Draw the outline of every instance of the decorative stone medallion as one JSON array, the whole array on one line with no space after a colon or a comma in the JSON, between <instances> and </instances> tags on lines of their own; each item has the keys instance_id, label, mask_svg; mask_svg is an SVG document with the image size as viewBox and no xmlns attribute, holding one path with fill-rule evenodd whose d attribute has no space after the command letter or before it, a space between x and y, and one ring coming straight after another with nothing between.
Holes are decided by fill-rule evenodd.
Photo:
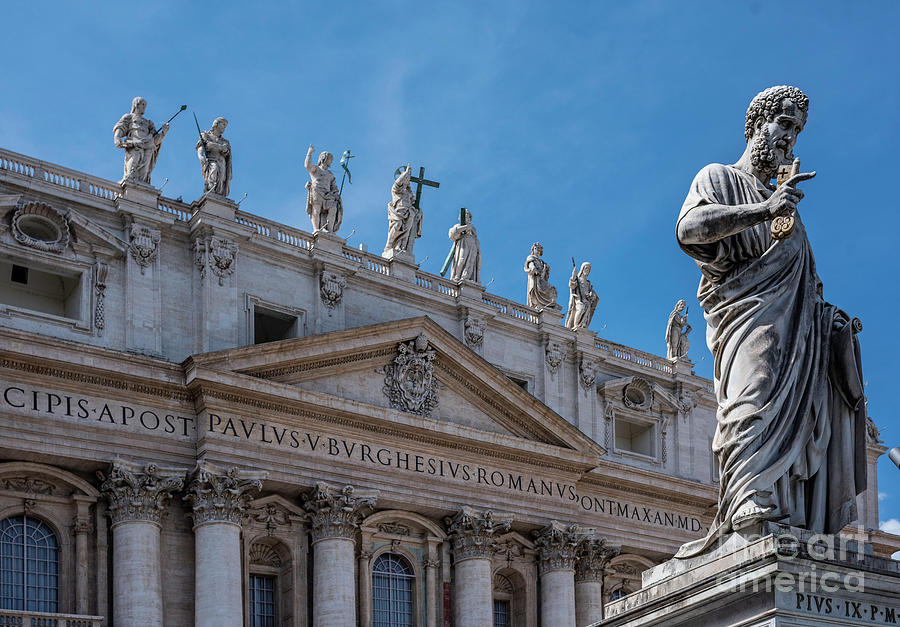
<instances>
[{"instance_id":1,"label":"decorative stone medallion","mask_svg":"<svg viewBox=\"0 0 900 627\"><path fill-rule=\"evenodd\" d=\"M626 407L641 410L649 410L653 402L653 391L649 382L636 376L631 382L623 388L623 401Z\"/></svg>"},{"instance_id":2,"label":"decorative stone medallion","mask_svg":"<svg viewBox=\"0 0 900 627\"><path fill-rule=\"evenodd\" d=\"M467 345L471 348L475 348L480 347L483 343L484 333L486 326L485 320L477 316L469 315L465 321L465 340Z\"/></svg>"},{"instance_id":3,"label":"decorative stone medallion","mask_svg":"<svg viewBox=\"0 0 900 627\"><path fill-rule=\"evenodd\" d=\"M546 347L545 361L552 375L557 373L565 357L565 353L559 343L555 342L549 342Z\"/></svg>"},{"instance_id":4,"label":"decorative stone medallion","mask_svg":"<svg viewBox=\"0 0 900 627\"><path fill-rule=\"evenodd\" d=\"M145 269L153 263L157 258L160 239L160 232L145 226L134 224L131 227L129 249L133 258L140 268L142 276L145 272Z\"/></svg>"},{"instance_id":5,"label":"decorative stone medallion","mask_svg":"<svg viewBox=\"0 0 900 627\"><path fill-rule=\"evenodd\" d=\"M16 241L23 245L47 252L60 253L66 249L71 241L71 237L67 217L46 203L36 202L30 202L19 207L14 211L11 224L13 236Z\"/></svg>"},{"instance_id":6,"label":"decorative stone medallion","mask_svg":"<svg viewBox=\"0 0 900 627\"><path fill-rule=\"evenodd\" d=\"M594 385L596 380L597 364L593 360L587 359L582 359L579 368L579 381L582 387L586 390L590 390Z\"/></svg>"},{"instance_id":7,"label":"decorative stone medallion","mask_svg":"<svg viewBox=\"0 0 900 627\"><path fill-rule=\"evenodd\" d=\"M435 351L429 347L428 338L422 333L415 340L399 344L398 353L391 364L384 367L384 393L388 398L392 407L414 414L428 416L438 403L437 393L438 383L434 375L434 367Z\"/></svg>"},{"instance_id":8,"label":"decorative stone medallion","mask_svg":"<svg viewBox=\"0 0 900 627\"><path fill-rule=\"evenodd\" d=\"M342 299L343 290L346 285L346 279L336 274L322 272L320 280L320 293L322 301L326 308L332 310L339 305Z\"/></svg>"},{"instance_id":9,"label":"decorative stone medallion","mask_svg":"<svg viewBox=\"0 0 900 627\"><path fill-rule=\"evenodd\" d=\"M237 245L225 239L213 236L195 240L196 263L200 269L201 278L205 278L207 270L213 273L218 279L219 286L224 285L224 280L233 274L237 250Z\"/></svg>"}]
</instances>

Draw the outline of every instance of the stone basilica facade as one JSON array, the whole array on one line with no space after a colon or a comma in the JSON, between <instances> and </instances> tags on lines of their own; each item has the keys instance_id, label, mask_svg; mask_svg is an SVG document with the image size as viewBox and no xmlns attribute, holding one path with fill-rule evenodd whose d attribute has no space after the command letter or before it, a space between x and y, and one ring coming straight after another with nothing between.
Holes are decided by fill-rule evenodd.
<instances>
[{"instance_id":1,"label":"stone basilica facade","mask_svg":"<svg viewBox=\"0 0 900 627\"><path fill-rule=\"evenodd\" d=\"M671 557L680 544L704 536L717 502L717 473L710 451L716 404L711 381L695 376L687 359L671 360L616 344L584 328L566 329L559 309L530 307L492 295L475 281L446 279L419 270L411 255L376 255L354 248L328 229L311 234L243 211L229 199L210 193L191 205L160 196L160 191L138 180L117 183L6 151L0 151L0 614L0 624L19 624L14 617L56 616L60 625L373 627L587 626L601 619L604 603L640 588L640 572ZM871 425L868 442L869 488L860 498L857 534L883 555L897 550L897 539L879 532L875 461L885 450Z\"/></svg>"}]
</instances>

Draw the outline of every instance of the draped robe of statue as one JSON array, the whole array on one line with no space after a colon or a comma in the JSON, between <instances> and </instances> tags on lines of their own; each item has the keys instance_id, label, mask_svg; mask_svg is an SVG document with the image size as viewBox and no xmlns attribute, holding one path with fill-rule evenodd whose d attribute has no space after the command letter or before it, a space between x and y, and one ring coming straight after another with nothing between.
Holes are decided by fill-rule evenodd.
<instances>
[{"instance_id":1,"label":"draped robe of statue","mask_svg":"<svg viewBox=\"0 0 900 627\"><path fill-rule=\"evenodd\" d=\"M577 277L571 277L569 281L570 293L567 312L564 323L567 328L572 329L588 328L590 324L600 298L594 290L590 280L579 271Z\"/></svg>"},{"instance_id":2,"label":"draped robe of statue","mask_svg":"<svg viewBox=\"0 0 900 627\"><path fill-rule=\"evenodd\" d=\"M164 134L165 127L159 131L155 128L153 121L135 113L129 113L122 116L114 127L114 136L128 141L125 151L124 174L121 183L128 181L150 184L150 178L159 154Z\"/></svg>"},{"instance_id":3,"label":"draped robe of statue","mask_svg":"<svg viewBox=\"0 0 900 627\"><path fill-rule=\"evenodd\" d=\"M526 259L524 270L528 276L527 282L526 305L535 308L547 308L558 309L556 288L549 284L549 266L539 255L532 253Z\"/></svg>"},{"instance_id":4,"label":"draped robe of statue","mask_svg":"<svg viewBox=\"0 0 900 627\"><path fill-rule=\"evenodd\" d=\"M468 217L469 223L465 225L457 224L449 230L448 236L455 244L451 274L451 280L468 280L476 283L480 283L480 269L481 265L480 246L475 228L471 223L471 213Z\"/></svg>"},{"instance_id":5,"label":"draped robe of statue","mask_svg":"<svg viewBox=\"0 0 900 627\"><path fill-rule=\"evenodd\" d=\"M413 254L413 248L416 238L421 237L422 221L422 212L415 206L409 182L410 178L410 172L407 168L395 181L392 186L392 200L388 206L389 230L385 251L392 249Z\"/></svg>"},{"instance_id":6,"label":"draped robe of statue","mask_svg":"<svg viewBox=\"0 0 900 627\"><path fill-rule=\"evenodd\" d=\"M714 383L718 403L717 424L713 447L720 469L719 510L706 538L683 545L676 557L689 557L701 553L731 529L734 515L749 498L772 509L763 518L831 535L857 518L856 495L866 487L865 416L859 348L848 315L824 301L811 247L798 214L793 236L778 242L771 238L769 220L713 243L680 245L696 261L703 275L697 293L707 321L707 341L714 358ZM678 220L694 208L707 204L732 205L760 203L772 193L752 175L732 166L715 164L705 167L694 179Z\"/></svg>"},{"instance_id":7,"label":"draped robe of statue","mask_svg":"<svg viewBox=\"0 0 900 627\"><path fill-rule=\"evenodd\" d=\"M691 329L686 320L686 316L681 315L678 311L673 311L670 315L668 321L665 338L667 349L667 359L677 359L687 356L689 345L688 335Z\"/></svg>"},{"instance_id":8,"label":"draped robe of statue","mask_svg":"<svg viewBox=\"0 0 900 627\"><path fill-rule=\"evenodd\" d=\"M217 136L208 131L202 131L201 135L203 139L197 141L195 148L201 158L201 169L204 181L205 191L227 197L230 192L230 181L232 177L232 159L229 141L221 136ZM206 160L202 161L204 151Z\"/></svg>"}]
</instances>

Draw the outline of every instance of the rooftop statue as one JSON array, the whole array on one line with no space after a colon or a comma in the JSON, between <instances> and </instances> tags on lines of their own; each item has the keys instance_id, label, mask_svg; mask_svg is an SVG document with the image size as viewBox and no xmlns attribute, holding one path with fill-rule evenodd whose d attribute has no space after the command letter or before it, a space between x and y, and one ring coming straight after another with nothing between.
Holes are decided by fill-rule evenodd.
<instances>
[{"instance_id":1,"label":"rooftop statue","mask_svg":"<svg viewBox=\"0 0 900 627\"><path fill-rule=\"evenodd\" d=\"M158 131L151 120L143 117L147 104L146 100L141 97L135 97L132 102L131 112L122 116L114 127L114 145L125 150L124 175L120 183L133 182L150 184L150 177L155 165L161 146L162 140L170 128L167 122Z\"/></svg>"},{"instance_id":2,"label":"rooftop statue","mask_svg":"<svg viewBox=\"0 0 900 627\"><path fill-rule=\"evenodd\" d=\"M573 271L569 281L570 295L567 314L565 320L565 327L575 330L589 327L597 305L599 298L588 278L591 270L591 265L588 261L583 263L577 272L573 261Z\"/></svg>"},{"instance_id":3,"label":"rooftop statue","mask_svg":"<svg viewBox=\"0 0 900 627\"><path fill-rule=\"evenodd\" d=\"M685 300L679 300L670 314L668 320L665 337L667 348L667 359L672 360L676 360L687 357L689 349L689 341L688 336L692 329L691 325L688 322L688 316Z\"/></svg>"},{"instance_id":4,"label":"rooftop statue","mask_svg":"<svg viewBox=\"0 0 900 627\"><path fill-rule=\"evenodd\" d=\"M324 151L319 155L317 163L313 164L312 159L315 149L310 145L305 159L304 166L308 172L311 180L305 185L308 191L307 206L307 212L310 218L315 232L322 231L336 233L341 225L343 208L341 198L334 175L329 169L333 161L333 156L330 152Z\"/></svg>"},{"instance_id":5,"label":"rooftop statue","mask_svg":"<svg viewBox=\"0 0 900 627\"><path fill-rule=\"evenodd\" d=\"M232 177L232 158L230 142L222 136L228 124L227 119L220 117L215 119L209 131L201 132L195 148L196 148L201 164L205 192L227 197L230 191L230 181Z\"/></svg>"},{"instance_id":6,"label":"rooftop statue","mask_svg":"<svg viewBox=\"0 0 900 627\"><path fill-rule=\"evenodd\" d=\"M718 424L712 445L721 477L718 512L706 538L682 546L676 557L697 556L729 532L762 521L776 521L820 533L834 534L857 517L856 496L866 487L865 408L857 333L862 324L824 299L809 240L796 209L803 196L796 183L813 178L815 172L794 174L776 188L770 182L779 169L792 164L794 145L807 120L809 98L796 87L777 86L759 93L751 102L745 117L746 150L733 165L710 164L696 174L680 213L676 231L680 247L697 262L701 275L698 297L706 315L708 344L713 355ZM773 218L793 217L793 234L772 229Z\"/></svg>"},{"instance_id":7,"label":"rooftop statue","mask_svg":"<svg viewBox=\"0 0 900 627\"><path fill-rule=\"evenodd\" d=\"M472 215L468 210L464 210L464 219L449 230L448 236L454 244L452 266L450 278L455 281L464 280L480 283L480 271L481 263L480 246L475 228L472 223Z\"/></svg>"},{"instance_id":8,"label":"rooftop statue","mask_svg":"<svg viewBox=\"0 0 900 627\"><path fill-rule=\"evenodd\" d=\"M531 252L526 259L524 269L528 276L526 298L526 304L530 307L541 309L545 308L552 309L560 309L557 300L557 289L549 284L550 266L542 259L543 247L538 241L531 246Z\"/></svg>"},{"instance_id":9,"label":"rooftop statue","mask_svg":"<svg viewBox=\"0 0 900 627\"><path fill-rule=\"evenodd\" d=\"M392 199L388 206L389 231L385 248L385 252L392 250L413 254L413 247L416 239L421 237L422 221L422 212L414 203L412 190L410 185L411 169L408 164L404 171L397 177L392 186Z\"/></svg>"}]
</instances>

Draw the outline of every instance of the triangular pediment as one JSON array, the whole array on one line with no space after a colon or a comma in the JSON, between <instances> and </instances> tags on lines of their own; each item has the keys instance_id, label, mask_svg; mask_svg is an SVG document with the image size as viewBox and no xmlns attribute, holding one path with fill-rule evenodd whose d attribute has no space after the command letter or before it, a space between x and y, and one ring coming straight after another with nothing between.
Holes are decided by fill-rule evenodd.
<instances>
[{"instance_id":1,"label":"triangular pediment","mask_svg":"<svg viewBox=\"0 0 900 627\"><path fill-rule=\"evenodd\" d=\"M605 452L600 446L543 403L525 391L428 317L418 317L358 328L194 356L187 361L188 368L208 368L300 390L324 399L333 407L347 402L362 411L371 406L373 415L396 417L397 421L414 422L426 429L441 424L456 425L476 439L494 435L535 442L597 458ZM422 393L423 388L433 390L433 399Z\"/></svg>"}]
</instances>

